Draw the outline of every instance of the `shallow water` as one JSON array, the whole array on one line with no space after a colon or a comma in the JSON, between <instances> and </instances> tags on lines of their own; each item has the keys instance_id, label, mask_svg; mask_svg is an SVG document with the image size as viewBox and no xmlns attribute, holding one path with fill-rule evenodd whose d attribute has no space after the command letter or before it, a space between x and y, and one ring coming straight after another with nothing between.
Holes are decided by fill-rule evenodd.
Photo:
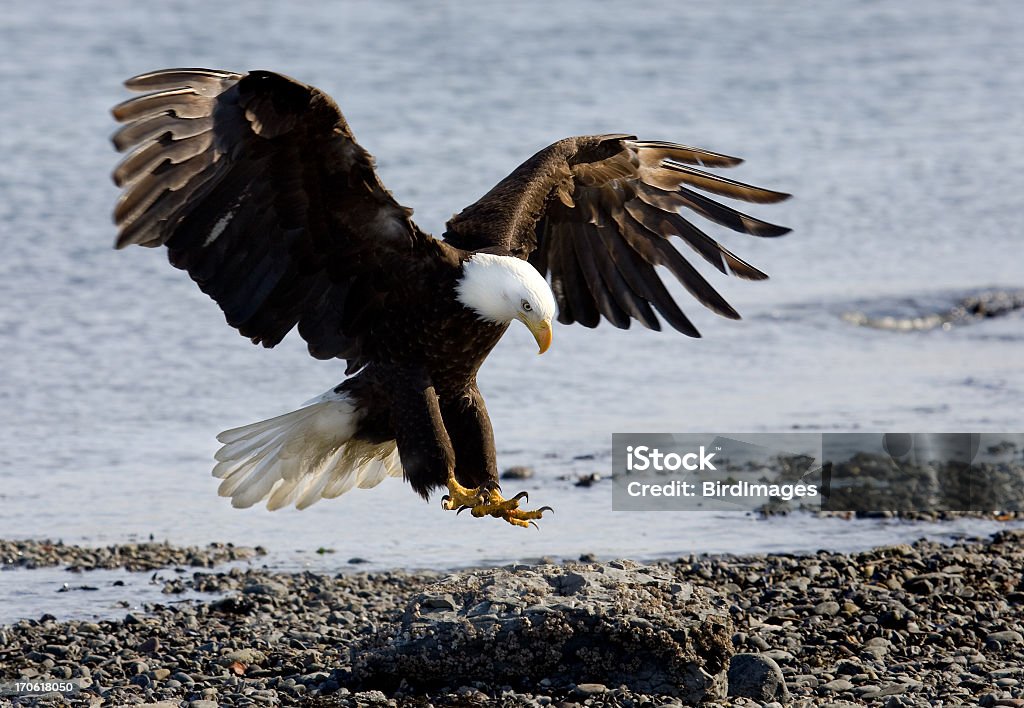
<instances>
[{"instance_id":1,"label":"shallow water","mask_svg":"<svg viewBox=\"0 0 1024 708\"><path fill-rule=\"evenodd\" d=\"M172 568L142 573L116 569L72 573L62 568L49 567L29 570L8 568L0 571L0 625L11 624L21 619L39 619L46 613L59 620L74 619L100 619L123 618L127 612L144 610L147 605L161 604L167 605L198 600L209 600L220 595L189 590L179 593L163 594L164 583L183 575Z\"/></svg>"},{"instance_id":2,"label":"shallow water","mask_svg":"<svg viewBox=\"0 0 1024 708\"><path fill-rule=\"evenodd\" d=\"M298 12L284 3L254 0L225 13L207 2L180 0L163 4L78 2L20 3L6 11L0 61L0 194L0 535L104 544L150 534L182 544L219 540L268 546L281 567L300 567L318 546L338 549L311 562L334 567L357 555L379 565L444 567L582 552L649 557L692 552L845 549L956 529L788 518L765 521L727 515L612 513L610 484L579 490L561 476L609 471L610 433L620 431L906 430L1020 432L1024 379L1022 314L946 330L902 333L853 327L841 315L852 310L905 315L908 297L922 307L945 307L967 292L994 286L1021 288L1019 201L1024 189L1022 34L1024 16L1010 0L983 3L654 2L626 13L595 11L590 3L327 3ZM729 247L773 276L764 284L709 277L746 318L728 322L679 299L706 337L559 327L552 351L538 359L526 329L512 328L479 377L497 433L502 467L526 463L538 471L523 487L558 510L538 534L444 514L394 481L301 512L236 511L216 495L210 472L216 432L290 409L340 380L341 365L310 360L297 336L270 352L251 346L224 324L218 309L156 251L113 252L110 106L126 97L118 82L135 73L175 65L276 69L318 85L337 98L362 144L377 155L383 180L426 229L439 234L448 215L477 198L533 151L566 134L617 131L695 144L748 158L732 177L795 193L793 201L754 212L795 229L786 239L764 240L715 231Z\"/></svg>"}]
</instances>

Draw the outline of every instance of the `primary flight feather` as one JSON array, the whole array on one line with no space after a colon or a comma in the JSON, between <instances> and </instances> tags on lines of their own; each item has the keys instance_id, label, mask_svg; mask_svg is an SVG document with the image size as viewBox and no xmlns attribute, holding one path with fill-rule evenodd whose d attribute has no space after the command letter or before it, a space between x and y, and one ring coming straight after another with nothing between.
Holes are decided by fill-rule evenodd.
<instances>
[{"instance_id":1,"label":"primary flight feather","mask_svg":"<svg viewBox=\"0 0 1024 708\"><path fill-rule=\"evenodd\" d=\"M670 242L676 236L721 272L756 281L768 277L682 217L681 208L735 231L762 237L779 236L789 231L726 207L701 192L754 203L778 202L789 195L726 179L699 168L733 167L741 160L705 150L621 134L565 138L537 153L449 222L442 241L422 232L379 180L371 155L358 144L336 104L324 92L279 74L260 70L245 74L204 69L169 69L133 77L125 85L146 94L115 106L113 116L124 125L112 138L118 151L129 152L112 176L123 192L114 211L118 245L166 246L171 264L182 269L221 307L228 323L255 342L272 348L296 326L314 358L346 360L348 379L295 412L221 433L214 476L223 479L219 492L241 508L266 500L268 508L300 507L401 474L421 496L446 487L443 506L527 526L546 511L519 508L523 493L507 499L500 494L492 429L476 381L477 370L513 320L520 320L533 334L542 353L551 345L552 319L594 328L602 318L623 329L635 321L660 330L659 315L675 329L690 336L700 335L670 295L655 268L664 265L696 299L719 315L739 316Z\"/></svg>"}]
</instances>

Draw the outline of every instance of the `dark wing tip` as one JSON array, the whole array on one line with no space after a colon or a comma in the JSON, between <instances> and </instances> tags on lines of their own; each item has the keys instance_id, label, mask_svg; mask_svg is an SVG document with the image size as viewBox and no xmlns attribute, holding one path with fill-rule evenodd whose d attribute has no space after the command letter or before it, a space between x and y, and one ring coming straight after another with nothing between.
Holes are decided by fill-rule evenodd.
<instances>
[{"instance_id":1,"label":"dark wing tip","mask_svg":"<svg viewBox=\"0 0 1024 708\"><path fill-rule=\"evenodd\" d=\"M759 225L756 231L753 235L760 237L773 238L784 236L792 231L792 229L788 227L772 224L765 222L759 222Z\"/></svg>"}]
</instances>

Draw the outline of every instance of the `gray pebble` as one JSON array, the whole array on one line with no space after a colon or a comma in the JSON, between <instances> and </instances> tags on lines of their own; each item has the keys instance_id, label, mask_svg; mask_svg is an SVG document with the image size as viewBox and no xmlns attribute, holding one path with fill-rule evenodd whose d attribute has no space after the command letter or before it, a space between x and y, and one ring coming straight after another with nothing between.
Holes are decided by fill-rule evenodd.
<instances>
[{"instance_id":1,"label":"gray pebble","mask_svg":"<svg viewBox=\"0 0 1024 708\"><path fill-rule=\"evenodd\" d=\"M814 614L821 616L826 616L831 617L837 615L840 610L840 604L834 601L826 601L820 603L814 607Z\"/></svg>"},{"instance_id":2,"label":"gray pebble","mask_svg":"<svg viewBox=\"0 0 1024 708\"><path fill-rule=\"evenodd\" d=\"M823 684L822 688L830 692L839 693L851 691L854 687L853 683L845 679L834 679Z\"/></svg>"}]
</instances>

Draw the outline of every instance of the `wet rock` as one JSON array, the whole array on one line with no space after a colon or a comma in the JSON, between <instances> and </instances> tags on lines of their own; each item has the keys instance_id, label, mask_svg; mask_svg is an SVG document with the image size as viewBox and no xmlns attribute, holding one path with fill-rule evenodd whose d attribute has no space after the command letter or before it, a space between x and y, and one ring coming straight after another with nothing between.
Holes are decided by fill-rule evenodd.
<instances>
[{"instance_id":1,"label":"wet rock","mask_svg":"<svg viewBox=\"0 0 1024 708\"><path fill-rule=\"evenodd\" d=\"M728 671L728 695L732 697L750 698L762 702L786 702L789 696L785 681L779 665L771 658L762 654L735 654L731 659Z\"/></svg>"},{"instance_id":2,"label":"wet rock","mask_svg":"<svg viewBox=\"0 0 1024 708\"><path fill-rule=\"evenodd\" d=\"M930 311L922 311L913 316L896 316L892 315L876 316L857 311L847 312L842 315L844 320L854 325L894 331L916 331L940 328L947 329L1014 313L1024 308L1024 291L1004 290L996 290L973 293L958 300L949 307Z\"/></svg>"},{"instance_id":3,"label":"wet rock","mask_svg":"<svg viewBox=\"0 0 1024 708\"><path fill-rule=\"evenodd\" d=\"M385 642L353 651L353 688L393 690L398 676L410 687L423 688L484 682L526 688L546 678L556 685L585 684L622 685L634 691L677 696L692 703L724 697L726 664L731 654L731 624L716 595L696 587L681 593L678 583L666 569L619 561L607 564L520 567L458 574L414 596L395 635ZM456 609L423 608L438 597L452 596Z\"/></svg>"},{"instance_id":4,"label":"wet rock","mask_svg":"<svg viewBox=\"0 0 1024 708\"><path fill-rule=\"evenodd\" d=\"M524 466L514 466L505 470L501 475L501 479L510 480L524 480L532 478L534 476L534 472L533 468Z\"/></svg>"},{"instance_id":5,"label":"wet rock","mask_svg":"<svg viewBox=\"0 0 1024 708\"><path fill-rule=\"evenodd\" d=\"M1020 632L1010 630L989 633L986 638L986 641L993 642L997 642L1002 645L1013 644L1019 644L1024 643L1024 637Z\"/></svg>"}]
</instances>

